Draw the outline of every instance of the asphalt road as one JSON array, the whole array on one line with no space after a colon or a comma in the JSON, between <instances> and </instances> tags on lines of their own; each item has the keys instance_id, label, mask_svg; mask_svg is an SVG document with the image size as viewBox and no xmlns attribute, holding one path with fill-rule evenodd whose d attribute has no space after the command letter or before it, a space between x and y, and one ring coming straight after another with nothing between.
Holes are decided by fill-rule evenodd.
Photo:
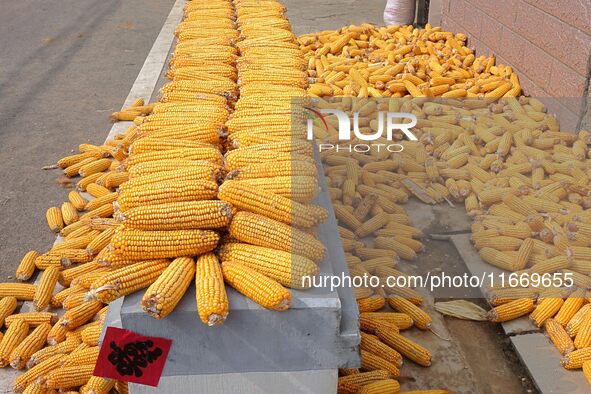
<instances>
[{"instance_id":1,"label":"asphalt road","mask_svg":"<svg viewBox=\"0 0 591 394\"><path fill-rule=\"evenodd\" d=\"M23 254L31 248L42 252L48 249L54 240L54 235L47 230L44 213L48 207L60 204L66 200L68 191L56 182L60 171L44 171L41 167L53 163L83 142L102 143L110 129L109 114L121 107L139 71L173 4L174 0L24 0L18 1L0 0L0 229L0 282L12 275Z\"/></svg>"}]
</instances>

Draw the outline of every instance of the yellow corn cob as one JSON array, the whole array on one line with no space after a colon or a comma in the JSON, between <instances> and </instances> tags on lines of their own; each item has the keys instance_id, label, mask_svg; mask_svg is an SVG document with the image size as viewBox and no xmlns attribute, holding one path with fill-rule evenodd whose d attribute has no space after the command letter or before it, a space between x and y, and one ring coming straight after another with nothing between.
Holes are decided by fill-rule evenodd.
<instances>
[{"instance_id":1,"label":"yellow corn cob","mask_svg":"<svg viewBox=\"0 0 591 394\"><path fill-rule=\"evenodd\" d=\"M108 394L112 390L115 385L116 381L113 379L106 378L95 376L91 376L86 384L80 388L80 394Z\"/></svg>"},{"instance_id":2,"label":"yellow corn cob","mask_svg":"<svg viewBox=\"0 0 591 394\"><path fill-rule=\"evenodd\" d=\"M553 319L547 319L544 325L547 333L550 338L559 352L563 355L572 351L575 350L575 346L572 340L561 325Z\"/></svg>"},{"instance_id":3,"label":"yellow corn cob","mask_svg":"<svg viewBox=\"0 0 591 394\"><path fill-rule=\"evenodd\" d=\"M362 223L351 211L346 209L346 206L338 204L334 204L333 207L335 214L336 218L338 219L339 223L344 225L353 231L360 227L361 227Z\"/></svg>"},{"instance_id":4,"label":"yellow corn cob","mask_svg":"<svg viewBox=\"0 0 591 394\"><path fill-rule=\"evenodd\" d=\"M427 349L397 333L380 330L378 330L377 334L380 340L412 361L422 366L427 367L431 365L432 355Z\"/></svg>"},{"instance_id":5,"label":"yellow corn cob","mask_svg":"<svg viewBox=\"0 0 591 394\"><path fill-rule=\"evenodd\" d=\"M361 340L360 349L374 354L379 356L383 358L398 367L400 367L403 362L401 354L384 343L380 341L378 337L374 335L361 332Z\"/></svg>"},{"instance_id":6,"label":"yellow corn cob","mask_svg":"<svg viewBox=\"0 0 591 394\"><path fill-rule=\"evenodd\" d=\"M386 379L382 380L376 381L363 386L359 392L361 394L378 394L395 393L399 392L400 388L400 384L396 380L392 379Z\"/></svg>"},{"instance_id":7,"label":"yellow corn cob","mask_svg":"<svg viewBox=\"0 0 591 394\"><path fill-rule=\"evenodd\" d=\"M175 149L187 149L194 148L211 147L211 144L197 141L162 138L156 138L147 136L149 137L142 138L134 142L131 148L133 154L138 154L155 151ZM173 108L182 108L184 107L176 104Z\"/></svg>"},{"instance_id":8,"label":"yellow corn cob","mask_svg":"<svg viewBox=\"0 0 591 394\"><path fill-rule=\"evenodd\" d=\"M141 301L142 307L148 314L157 319L160 319L172 312L190 285L195 271L195 262L192 258L186 257L182 257L174 259L153 284L147 289Z\"/></svg>"},{"instance_id":9,"label":"yellow corn cob","mask_svg":"<svg viewBox=\"0 0 591 394\"><path fill-rule=\"evenodd\" d=\"M106 194L92 200L87 203L85 209L88 211L92 211L97 209L103 206L103 205L112 204L115 200L116 202L118 194L113 192L113 193Z\"/></svg>"},{"instance_id":10,"label":"yellow corn cob","mask_svg":"<svg viewBox=\"0 0 591 394\"><path fill-rule=\"evenodd\" d=\"M13 296L5 296L0 299L0 328L5 324L5 319L13 313L16 308L17 304L17 299Z\"/></svg>"},{"instance_id":11,"label":"yellow corn cob","mask_svg":"<svg viewBox=\"0 0 591 394\"><path fill-rule=\"evenodd\" d=\"M208 200L215 198L218 191L218 184L212 181L186 181L172 180L155 184L124 187L125 184L120 187L120 193L117 202L121 210L125 211L143 205L150 205L177 202Z\"/></svg>"},{"instance_id":12,"label":"yellow corn cob","mask_svg":"<svg viewBox=\"0 0 591 394\"><path fill-rule=\"evenodd\" d=\"M545 298L540 301L534 310L531 314L530 317L538 327L541 327L547 319L552 317L559 311L565 301L561 298Z\"/></svg>"},{"instance_id":13,"label":"yellow corn cob","mask_svg":"<svg viewBox=\"0 0 591 394\"><path fill-rule=\"evenodd\" d=\"M79 221L65 227L60 231L60 235L65 238L70 238L73 233L75 238L76 237L83 235L89 231L87 223L82 221Z\"/></svg>"},{"instance_id":14,"label":"yellow corn cob","mask_svg":"<svg viewBox=\"0 0 591 394\"><path fill-rule=\"evenodd\" d=\"M29 325L25 321L21 320L16 320L6 331L0 343L0 368L7 366L10 362L10 355L15 348L26 338L29 331Z\"/></svg>"},{"instance_id":15,"label":"yellow corn cob","mask_svg":"<svg viewBox=\"0 0 591 394\"><path fill-rule=\"evenodd\" d=\"M79 175L79 169L96 161L98 160L93 157L91 157L83 160L64 169L63 172L67 177L75 177Z\"/></svg>"},{"instance_id":16,"label":"yellow corn cob","mask_svg":"<svg viewBox=\"0 0 591 394\"><path fill-rule=\"evenodd\" d=\"M16 279L21 281L25 281L30 279L35 270L35 259L40 255L35 251L29 251L22 259L18 266L16 270Z\"/></svg>"},{"instance_id":17,"label":"yellow corn cob","mask_svg":"<svg viewBox=\"0 0 591 394\"><path fill-rule=\"evenodd\" d=\"M67 269L61 272L58 280L61 285L65 287L70 286L72 280L79 276L93 271L101 267L94 262L89 262L91 263L87 263L71 268Z\"/></svg>"},{"instance_id":18,"label":"yellow corn cob","mask_svg":"<svg viewBox=\"0 0 591 394\"><path fill-rule=\"evenodd\" d=\"M167 260L159 260L155 261L149 261L141 262L120 268L112 271L101 276L92 283L89 293L89 297L99 300L104 303L108 303L118 298L147 287L155 281L166 268L170 262Z\"/></svg>"},{"instance_id":19,"label":"yellow corn cob","mask_svg":"<svg viewBox=\"0 0 591 394\"><path fill-rule=\"evenodd\" d=\"M568 268L570 264L570 259L566 256L557 256L552 258L551 258L535 264L531 267L530 272L542 274L547 273L552 273L565 268Z\"/></svg>"},{"instance_id":20,"label":"yellow corn cob","mask_svg":"<svg viewBox=\"0 0 591 394\"><path fill-rule=\"evenodd\" d=\"M128 187L139 185L147 185L166 181L182 179L187 180L193 180L197 181L202 180L222 181L224 174L222 167L215 164L203 161L177 160L159 160L161 161L143 163L133 167L130 171L130 181L125 185Z\"/></svg>"},{"instance_id":21,"label":"yellow corn cob","mask_svg":"<svg viewBox=\"0 0 591 394\"><path fill-rule=\"evenodd\" d=\"M28 386L34 382L40 377L44 376L53 370L60 366L63 355L61 354L56 354L48 358L31 368L16 379L13 385L13 390L18 393L21 393Z\"/></svg>"},{"instance_id":22,"label":"yellow corn cob","mask_svg":"<svg viewBox=\"0 0 591 394\"><path fill-rule=\"evenodd\" d=\"M363 313L374 312L379 310L385 306L386 302L385 298L381 295L375 294L369 297L356 300L358 306L359 312Z\"/></svg>"},{"instance_id":23,"label":"yellow corn cob","mask_svg":"<svg viewBox=\"0 0 591 394\"><path fill-rule=\"evenodd\" d=\"M95 184L95 182L104 174L100 173L97 173L81 179L81 180L77 182L76 186L78 191L86 191L88 186L91 184Z\"/></svg>"},{"instance_id":24,"label":"yellow corn cob","mask_svg":"<svg viewBox=\"0 0 591 394\"><path fill-rule=\"evenodd\" d=\"M174 230L207 229L222 228L227 226L232 218L232 207L227 202L206 200L202 201L160 204L145 206L140 206L126 211L119 214L118 218L123 222L126 227L142 230Z\"/></svg>"},{"instance_id":25,"label":"yellow corn cob","mask_svg":"<svg viewBox=\"0 0 591 394\"><path fill-rule=\"evenodd\" d=\"M103 305L101 302L94 300L90 300L78 306L67 311L60 319L60 324L62 325L70 331L86 323L90 320L102 309Z\"/></svg>"},{"instance_id":26,"label":"yellow corn cob","mask_svg":"<svg viewBox=\"0 0 591 394\"><path fill-rule=\"evenodd\" d=\"M78 249L86 247L98 232L95 232L86 222L80 221L66 227L61 235L65 239L53 245L51 252L63 249ZM77 224L81 222L81 226Z\"/></svg>"},{"instance_id":27,"label":"yellow corn cob","mask_svg":"<svg viewBox=\"0 0 591 394\"><path fill-rule=\"evenodd\" d=\"M27 337L14 348L10 354L10 365L16 369L23 369L30 358L34 353L42 348L45 343L48 334L51 329L51 325L47 323L42 323L35 328Z\"/></svg>"},{"instance_id":28,"label":"yellow corn cob","mask_svg":"<svg viewBox=\"0 0 591 394\"><path fill-rule=\"evenodd\" d=\"M372 353L361 349L361 368L368 371L375 370L384 370L389 372L392 376L396 377L400 375L400 371L396 365L384 359L378 355Z\"/></svg>"},{"instance_id":29,"label":"yellow corn cob","mask_svg":"<svg viewBox=\"0 0 591 394\"><path fill-rule=\"evenodd\" d=\"M222 157L220 151L214 147L200 147L202 148L180 149L173 149L169 150L148 152L140 154L133 154L126 160L125 165L127 169L131 169L134 166L142 163L161 160L179 159L192 160L205 160L215 164L222 164Z\"/></svg>"},{"instance_id":30,"label":"yellow corn cob","mask_svg":"<svg viewBox=\"0 0 591 394\"><path fill-rule=\"evenodd\" d=\"M129 174L126 172L111 172L105 177L104 182L103 181L105 187L112 190L117 188L122 184L128 181L129 179Z\"/></svg>"},{"instance_id":31,"label":"yellow corn cob","mask_svg":"<svg viewBox=\"0 0 591 394\"><path fill-rule=\"evenodd\" d=\"M35 366L42 363L51 358L55 356L60 356L60 364L63 355L71 352L75 349L80 345L80 339L72 336L67 338L66 340L58 344L51 346L49 346L39 350L32 355L27 363L27 367L31 369Z\"/></svg>"},{"instance_id":32,"label":"yellow corn cob","mask_svg":"<svg viewBox=\"0 0 591 394\"><path fill-rule=\"evenodd\" d=\"M73 204L70 203L70 202L66 202L61 205L61 210L63 221L66 226L78 221L78 214L76 209Z\"/></svg>"},{"instance_id":33,"label":"yellow corn cob","mask_svg":"<svg viewBox=\"0 0 591 394\"><path fill-rule=\"evenodd\" d=\"M65 289L54 295L51 299L50 304L52 308L57 308L71 309L75 306L71 304L71 300L76 299L79 297L84 297L86 290L85 288L77 286L73 286ZM80 304L78 302L76 305Z\"/></svg>"},{"instance_id":34,"label":"yellow corn cob","mask_svg":"<svg viewBox=\"0 0 591 394\"><path fill-rule=\"evenodd\" d=\"M316 176L316 168L313 163L298 161L280 161L278 162L266 162L249 165L230 172L227 177L229 179L238 179L240 180L258 178L265 178L290 176Z\"/></svg>"},{"instance_id":35,"label":"yellow corn cob","mask_svg":"<svg viewBox=\"0 0 591 394\"><path fill-rule=\"evenodd\" d=\"M35 294L36 286L31 284L19 283L0 283L0 298L9 297L14 297L18 300L30 301L33 300Z\"/></svg>"},{"instance_id":36,"label":"yellow corn cob","mask_svg":"<svg viewBox=\"0 0 591 394\"><path fill-rule=\"evenodd\" d=\"M229 312L228 300L224 284L224 280L220 264L216 256L212 253L208 253L200 256L197 260L195 277L196 291L196 300L197 310L202 323L212 326L222 324L225 320Z\"/></svg>"},{"instance_id":37,"label":"yellow corn cob","mask_svg":"<svg viewBox=\"0 0 591 394\"><path fill-rule=\"evenodd\" d=\"M65 299L63 300L62 305L63 309L68 310L72 309L84 303L86 298L86 289L83 287L76 286L77 288L82 290L76 292L76 293L70 295Z\"/></svg>"},{"instance_id":38,"label":"yellow corn cob","mask_svg":"<svg viewBox=\"0 0 591 394\"><path fill-rule=\"evenodd\" d=\"M374 248L370 248L360 247L355 250L357 256L362 259L367 260L382 257L391 257L396 262L397 254L393 250Z\"/></svg>"},{"instance_id":39,"label":"yellow corn cob","mask_svg":"<svg viewBox=\"0 0 591 394\"><path fill-rule=\"evenodd\" d=\"M89 256L94 256L96 255L109 244L115 232L115 228L111 228L103 231L89 243L86 248L86 251Z\"/></svg>"},{"instance_id":40,"label":"yellow corn cob","mask_svg":"<svg viewBox=\"0 0 591 394\"><path fill-rule=\"evenodd\" d=\"M229 228L230 234L238 240L252 244L281 250L306 257L317 262L323 258L325 251L324 246L310 234L264 216L246 212L238 212L233 219Z\"/></svg>"},{"instance_id":41,"label":"yellow corn cob","mask_svg":"<svg viewBox=\"0 0 591 394\"><path fill-rule=\"evenodd\" d=\"M316 180L314 177L306 176L291 176L289 177L259 178L243 180L238 181L244 185L254 187L258 189L265 190L290 199L300 203L308 203L312 201L318 192L318 185Z\"/></svg>"},{"instance_id":42,"label":"yellow corn cob","mask_svg":"<svg viewBox=\"0 0 591 394\"><path fill-rule=\"evenodd\" d=\"M123 381L116 381L115 386L115 390L116 390L118 394L128 394L128 383Z\"/></svg>"},{"instance_id":43,"label":"yellow corn cob","mask_svg":"<svg viewBox=\"0 0 591 394\"><path fill-rule=\"evenodd\" d=\"M81 338L83 342L89 346L98 346L99 339L102 329L102 324L93 324L81 331Z\"/></svg>"},{"instance_id":44,"label":"yellow corn cob","mask_svg":"<svg viewBox=\"0 0 591 394\"><path fill-rule=\"evenodd\" d=\"M48 267L42 274L40 278L39 282L36 286L36 290L34 295L33 302L35 309L39 311L44 309L48 306L52 296L54 288L58 281L59 274L59 270L54 267Z\"/></svg>"},{"instance_id":45,"label":"yellow corn cob","mask_svg":"<svg viewBox=\"0 0 591 394\"><path fill-rule=\"evenodd\" d=\"M213 231L205 230L186 230L164 231L146 231L131 229L120 229L115 234L111 241L114 251L121 256L136 259L155 259L173 257L197 255L211 251L215 248L219 239L219 235Z\"/></svg>"},{"instance_id":46,"label":"yellow corn cob","mask_svg":"<svg viewBox=\"0 0 591 394\"><path fill-rule=\"evenodd\" d=\"M86 187L86 192L95 198L98 198L111 194L111 191L108 189L93 182L93 183L88 184Z\"/></svg>"},{"instance_id":47,"label":"yellow corn cob","mask_svg":"<svg viewBox=\"0 0 591 394\"><path fill-rule=\"evenodd\" d=\"M87 347L87 344L82 344L79 348L75 350L63 359L62 366L72 366L90 364L95 364L99 354L99 347L97 346Z\"/></svg>"},{"instance_id":48,"label":"yellow corn cob","mask_svg":"<svg viewBox=\"0 0 591 394\"><path fill-rule=\"evenodd\" d=\"M227 261L222 263L222 270L225 281L236 290L266 308L280 311L287 310L291 303L291 294L277 282L263 275L252 269L238 263L230 262Z\"/></svg>"},{"instance_id":49,"label":"yellow corn cob","mask_svg":"<svg viewBox=\"0 0 591 394\"><path fill-rule=\"evenodd\" d=\"M271 161L278 162L286 162L295 163L300 162L314 164L314 159L310 156L298 153L266 151L260 151L242 148L230 151L225 155L226 167L229 171L239 170L245 167L260 164Z\"/></svg>"},{"instance_id":50,"label":"yellow corn cob","mask_svg":"<svg viewBox=\"0 0 591 394\"><path fill-rule=\"evenodd\" d=\"M355 234L361 238L369 235L373 233L386 225L390 220L389 215L385 213L381 213L374 216L355 229Z\"/></svg>"},{"instance_id":51,"label":"yellow corn cob","mask_svg":"<svg viewBox=\"0 0 591 394\"><path fill-rule=\"evenodd\" d=\"M591 347L587 347L589 348L578 349L563 356L561 360L561 364L564 368L569 369L578 369L582 368L584 362L591 360Z\"/></svg>"},{"instance_id":52,"label":"yellow corn cob","mask_svg":"<svg viewBox=\"0 0 591 394\"><path fill-rule=\"evenodd\" d=\"M384 380L389 378L390 376L389 372L384 370L375 370L373 371L365 372L344 376L338 378L338 385L340 386L343 384L350 384L360 386L366 385L376 381Z\"/></svg>"},{"instance_id":53,"label":"yellow corn cob","mask_svg":"<svg viewBox=\"0 0 591 394\"><path fill-rule=\"evenodd\" d=\"M575 348L578 349L589 347L591 346L591 320L587 317L581 323L575 338L574 343Z\"/></svg>"},{"instance_id":54,"label":"yellow corn cob","mask_svg":"<svg viewBox=\"0 0 591 394\"><path fill-rule=\"evenodd\" d=\"M497 236L495 237L489 237L476 240L475 247L480 250L485 247L492 248L499 251L515 251L519 249L523 241L519 238L504 236Z\"/></svg>"},{"instance_id":55,"label":"yellow corn cob","mask_svg":"<svg viewBox=\"0 0 591 394\"><path fill-rule=\"evenodd\" d=\"M103 231L111 228L115 228L119 226L119 225L118 221L112 218L91 218L88 222L88 227L92 229L92 230Z\"/></svg>"},{"instance_id":56,"label":"yellow corn cob","mask_svg":"<svg viewBox=\"0 0 591 394\"><path fill-rule=\"evenodd\" d=\"M90 289L93 283L114 271L111 267L101 267L97 269L95 269L91 272L86 273L75 278L71 283L72 286L78 286L86 289Z\"/></svg>"},{"instance_id":57,"label":"yellow corn cob","mask_svg":"<svg viewBox=\"0 0 591 394\"><path fill-rule=\"evenodd\" d=\"M554 320L563 326L566 326L580 309L582 308L585 303L585 300L582 293L575 292L565 300L564 304L554 318Z\"/></svg>"},{"instance_id":58,"label":"yellow corn cob","mask_svg":"<svg viewBox=\"0 0 591 394\"><path fill-rule=\"evenodd\" d=\"M525 315L529 313L534 310L533 300L529 298L521 298L514 301L509 302L498 306L492 309L488 313L488 317L491 322L498 323L507 321L512 320Z\"/></svg>"},{"instance_id":59,"label":"yellow corn cob","mask_svg":"<svg viewBox=\"0 0 591 394\"><path fill-rule=\"evenodd\" d=\"M306 227L312 227L324 221L328 216L326 211L322 207L308 206L292 201L286 198L257 188L241 185L239 181L226 181L219 189L218 197L222 200L227 201L237 208L266 216L279 221L297 226Z\"/></svg>"},{"instance_id":60,"label":"yellow corn cob","mask_svg":"<svg viewBox=\"0 0 591 394\"><path fill-rule=\"evenodd\" d=\"M93 151L77 154L65 157L58 161L58 166L63 169L72 166L81 162L87 159L98 159L104 156L104 152Z\"/></svg>"},{"instance_id":61,"label":"yellow corn cob","mask_svg":"<svg viewBox=\"0 0 591 394\"><path fill-rule=\"evenodd\" d=\"M534 242L532 238L528 238L524 240L519 249L515 261L512 265L515 270L520 270L525 268L533 251L534 247Z\"/></svg>"},{"instance_id":62,"label":"yellow corn cob","mask_svg":"<svg viewBox=\"0 0 591 394\"><path fill-rule=\"evenodd\" d=\"M413 321L415 326L420 329L424 330L429 329L432 322L431 318L428 314L411 302L399 296L388 297L388 303L390 307L399 312L408 315Z\"/></svg>"},{"instance_id":63,"label":"yellow corn cob","mask_svg":"<svg viewBox=\"0 0 591 394\"><path fill-rule=\"evenodd\" d=\"M47 210L46 215L47 222L50 229L54 232L58 232L62 230L64 225L61 209L56 207L52 207Z\"/></svg>"},{"instance_id":64,"label":"yellow corn cob","mask_svg":"<svg viewBox=\"0 0 591 394\"><path fill-rule=\"evenodd\" d=\"M111 164L111 159L102 159L96 160L82 166L78 170L78 174L83 177L91 175L102 172L108 169Z\"/></svg>"},{"instance_id":65,"label":"yellow corn cob","mask_svg":"<svg viewBox=\"0 0 591 394\"><path fill-rule=\"evenodd\" d=\"M378 248L388 249L395 251L397 255L406 260L412 260L416 259L416 254L414 250L408 246L392 238L388 238L381 236L374 239L374 246Z\"/></svg>"},{"instance_id":66,"label":"yellow corn cob","mask_svg":"<svg viewBox=\"0 0 591 394\"><path fill-rule=\"evenodd\" d=\"M46 323L53 325L57 320L57 314L50 312L28 312L11 315L6 317L5 322L6 327L8 327L14 322L18 320L22 320L26 322L30 327L34 327Z\"/></svg>"},{"instance_id":67,"label":"yellow corn cob","mask_svg":"<svg viewBox=\"0 0 591 394\"><path fill-rule=\"evenodd\" d=\"M49 390L58 389L64 387L77 387L86 384L92 375L94 368L94 364L84 364L86 365L81 365L62 367L50 372L41 379L40 382L45 389Z\"/></svg>"},{"instance_id":68,"label":"yellow corn cob","mask_svg":"<svg viewBox=\"0 0 591 394\"><path fill-rule=\"evenodd\" d=\"M239 243L230 243L221 246L218 251L221 261L230 261L244 265L268 277L277 281L284 286L295 288L306 288L311 285L312 277L316 275L319 270L315 263L307 258L282 251L263 247Z\"/></svg>"},{"instance_id":69,"label":"yellow corn cob","mask_svg":"<svg viewBox=\"0 0 591 394\"><path fill-rule=\"evenodd\" d=\"M86 213L80 217L80 220L90 220L90 219L98 217L103 218L108 218L112 217L114 212L114 207L110 204L106 204L94 210L90 211Z\"/></svg>"}]
</instances>

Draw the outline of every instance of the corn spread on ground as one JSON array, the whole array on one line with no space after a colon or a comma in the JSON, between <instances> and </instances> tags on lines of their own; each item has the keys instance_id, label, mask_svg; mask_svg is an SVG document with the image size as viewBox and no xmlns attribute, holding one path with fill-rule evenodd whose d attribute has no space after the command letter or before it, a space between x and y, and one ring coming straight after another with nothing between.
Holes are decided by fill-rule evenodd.
<instances>
[{"instance_id":1,"label":"corn spread on ground","mask_svg":"<svg viewBox=\"0 0 591 394\"><path fill-rule=\"evenodd\" d=\"M563 367L591 370L591 317L586 290L591 284L591 199L589 191L589 132L565 133L537 99L522 97L518 78L509 65L496 65L494 57L476 56L466 45L466 36L431 28L356 26L294 37L282 5L272 0L218 0L191 0L185 7L185 18L176 31L177 43L158 104L139 101L112 116L113 121L134 121L135 125L102 146L80 144L78 153L57 162L66 176L81 178L63 205L46 210L48 227L63 237L48 253L27 252L17 270L17 280L28 281L37 270L43 270L39 284L0 284L0 318L8 328L0 342L0 363L28 370L13 383L15 392L79 388L81 392L128 392L125 383L91 376L98 350L98 340L109 301L146 288L141 306L157 320L171 313L194 279L197 312L204 325L221 325L229 314L225 283L269 309L286 310L292 298L288 288L301 288L301 276L316 274L325 249L313 236L313 228L327 218L327 212L311 203L318 188L315 162L306 135L303 113L292 108L293 97L308 105L312 96L317 106L330 105L319 98L343 95L338 103L344 111L359 112L362 132L377 130L376 112L385 110L415 113L417 142L402 140L403 153L378 152L367 155L321 154L350 271L353 276L371 274L380 277L406 275L395 268L399 260L412 260L423 250L422 233L411 224L402 204L413 196L425 202L462 201L473 218L473 240L485 261L518 274L572 272L580 290L570 294L534 288L492 289L490 321L503 321L529 314L538 326L543 325L563 356ZM356 288L362 334L361 369L341 369L337 390L343 393L399 392L398 374L405 358L426 368L438 359L427 349L403 335L408 328L430 329L431 317L421 309L422 295L411 288ZM315 130L317 142L336 142L337 124L328 116L326 130ZM17 300L32 301L39 312L16 314ZM61 318L44 310L49 307L67 309ZM364 98L394 98L378 102ZM56 283L66 287L55 293ZM423 392L447 393L444 389Z\"/></svg>"}]
</instances>

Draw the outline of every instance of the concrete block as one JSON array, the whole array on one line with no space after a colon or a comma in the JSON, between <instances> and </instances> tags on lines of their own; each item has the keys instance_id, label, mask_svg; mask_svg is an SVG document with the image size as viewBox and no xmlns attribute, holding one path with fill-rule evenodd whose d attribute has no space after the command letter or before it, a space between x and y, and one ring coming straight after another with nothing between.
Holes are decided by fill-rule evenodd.
<instances>
[{"instance_id":1,"label":"concrete block","mask_svg":"<svg viewBox=\"0 0 591 394\"><path fill-rule=\"evenodd\" d=\"M507 272L488 264L481 259L477 251L473 246L470 240L470 234L462 234L458 235L452 235L450 238L471 274L480 277L485 277L484 285L481 289L483 296L488 296L488 291L486 287L491 283L491 277L494 283L500 283L500 275ZM502 324L503 329L507 335L516 335L531 332L538 332L541 330L530 322L529 318L526 317L507 322Z\"/></svg>"},{"instance_id":2,"label":"concrete block","mask_svg":"<svg viewBox=\"0 0 591 394\"><path fill-rule=\"evenodd\" d=\"M186 376L162 377L157 388L135 384L129 384L129 391L134 394L152 394L159 393L176 394L199 393L224 393L247 394L270 393L280 393L309 394L314 393L331 394L336 393L338 370L299 371L293 372L258 372Z\"/></svg>"},{"instance_id":3,"label":"concrete block","mask_svg":"<svg viewBox=\"0 0 591 394\"><path fill-rule=\"evenodd\" d=\"M119 315L114 307L107 317L107 325L116 324L144 335L165 337L174 340L163 376L182 376L187 375L324 370L342 367L355 367L359 365L358 345L360 340L358 328L358 312L354 297L350 288L331 289L326 287L318 287L304 291L292 290L292 307L286 312L269 311L228 287L228 294L231 311L227 321L220 327L207 327L201 323L196 312L194 287L191 287L172 314L159 321L152 318L142 311L140 304L143 291L125 297L121 303ZM322 190L315 202L329 209L329 219L317 228L317 236L327 247L326 259L320 264L321 276L346 273L347 269L325 180L322 176L320 184Z\"/></svg>"},{"instance_id":4,"label":"concrete block","mask_svg":"<svg viewBox=\"0 0 591 394\"><path fill-rule=\"evenodd\" d=\"M537 334L520 335L511 337L510 339L518 354L534 381L541 394L581 394L590 393L589 384L586 380L581 370L570 371L565 369L560 366L560 355L548 338L544 334L536 333Z\"/></svg>"}]
</instances>

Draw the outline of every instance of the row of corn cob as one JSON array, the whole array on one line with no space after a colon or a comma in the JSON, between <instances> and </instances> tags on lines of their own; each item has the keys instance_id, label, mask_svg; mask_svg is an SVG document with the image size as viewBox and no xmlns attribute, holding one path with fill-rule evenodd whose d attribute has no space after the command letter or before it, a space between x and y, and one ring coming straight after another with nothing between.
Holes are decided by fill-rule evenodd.
<instances>
[{"instance_id":1,"label":"row of corn cob","mask_svg":"<svg viewBox=\"0 0 591 394\"><path fill-rule=\"evenodd\" d=\"M284 15L285 7L274 1L259 2L240 0L235 2L238 28L243 39L236 43L240 53L236 61L239 97L228 120L225 162L228 175L220 187L219 198L232 204L238 212L230 225L228 237L222 241L218 251L226 281L232 286L265 307L276 310L286 310L291 302L291 295L284 287L303 288L302 278L318 274L318 263L323 259L324 247L312 235L296 227L311 229L327 218L324 208L310 204L317 194L316 166L312 154L312 145L306 140L291 140L292 128L301 127L302 118L292 117L292 96L305 97L306 77L302 70L302 60L296 40ZM257 10L262 5L266 10Z\"/></svg>"},{"instance_id":2,"label":"row of corn cob","mask_svg":"<svg viewBox=\"0 0 591 394\"><path fill-rule=\"evenodd\" d=\"M535 325L545 326L551 338L565 356L566 368L582 368L582 362L591 358L585 330L578 341L576 331L565 336L558 328L567 329L570 320L589 300L591 285L591 191L589 187L591 133L581 130L578 134L561 131L557 121L539 100L522 96L517 78L510 66L496 65L494 57L476 57L465 45L466 36L444 32L437 28L388 27L384 28L363 25L300 36L300 47L307 53L309 77L318 78L308 93L318 96L358 96L319 100L319 108L340 108L349 114L358 113L361 133L374 134L379 130L378 111L410 112L419 119L412 131L419 141L405 141L402 133L394 134L394 141L379 138L375 143L400 143L405 150L397 153L375 149L362 153L343 153L330 150L322 154L337 214L349 260L363 264L367 255L378 257L389 244L402 259L412 259L422 245L413 239L421 234L410 226L402 205L411 195L427 203L443 202L462 203L473 220L472 238L484 261L524 278L531 274L571 276L574 287L520 285L516 288L490 288L490 321L501 322L529 314ZM326 127L315 127L316 140L329 146L339 144L337 118L326 116ZM382 238L371 249L354 237L369 234ZM367 143L354 137L351 145ZM590 364L583 369L590 380ZM580 314L571 325L580 324ZM367 100L368 96L389 98ZM571 345L567 338L578 342Z\"/></svg>"}]
</instances>

